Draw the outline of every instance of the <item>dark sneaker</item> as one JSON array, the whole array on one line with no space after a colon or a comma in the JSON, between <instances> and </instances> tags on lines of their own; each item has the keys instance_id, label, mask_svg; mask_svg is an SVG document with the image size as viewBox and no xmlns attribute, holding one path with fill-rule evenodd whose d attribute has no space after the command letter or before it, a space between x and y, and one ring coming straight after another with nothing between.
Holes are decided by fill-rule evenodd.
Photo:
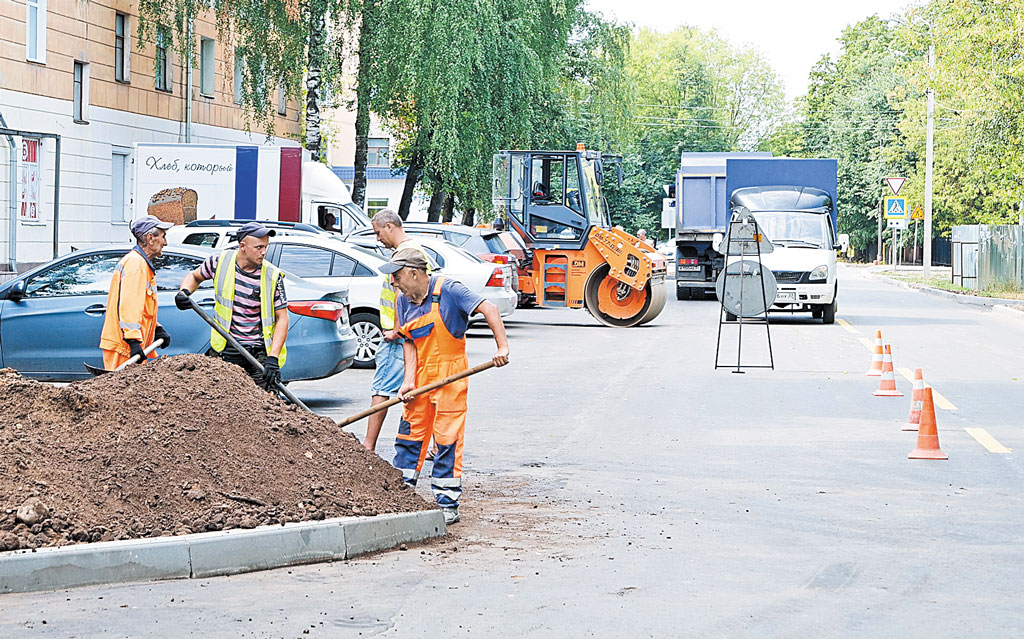
<instances>
[{"instance_id":1,"label":"dark sneaker","mask_svg":"<svg viewBox=\"0 0 1024 639\"><path fill-rule=\"evenodd\" d=\"M444 507L441 509L443 513L445 525L451 525L460 521L459 511L457 506L453 507Z\"/></svg>"}]
</instances>

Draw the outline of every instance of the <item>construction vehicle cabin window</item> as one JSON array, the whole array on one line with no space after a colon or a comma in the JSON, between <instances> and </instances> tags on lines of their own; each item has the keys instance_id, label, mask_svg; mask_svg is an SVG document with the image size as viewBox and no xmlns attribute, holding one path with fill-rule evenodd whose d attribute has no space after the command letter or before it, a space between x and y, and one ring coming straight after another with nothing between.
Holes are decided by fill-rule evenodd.
<instances>
[{"instance_id":1,"label":"construction vehicle cabin window","mask_svg":"<svg viewBox=\"0 0 1024 639\"><path fill-rule=\"evenodd\" d=\"M585 158L581 158L581 166L586 187L585 192L586 196L587 210L591 224L607 228L609 225L604 207L604 203L600 195L601 189L597 181L594 160Z\"/></svg>"}]
</instances>

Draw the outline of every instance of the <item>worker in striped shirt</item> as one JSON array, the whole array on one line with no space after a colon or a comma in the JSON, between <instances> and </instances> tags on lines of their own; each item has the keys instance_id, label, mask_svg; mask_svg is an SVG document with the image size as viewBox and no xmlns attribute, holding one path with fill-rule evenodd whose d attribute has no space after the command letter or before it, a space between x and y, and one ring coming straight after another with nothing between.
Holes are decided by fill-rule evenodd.
<instances>
[{"instance_id":1,"label":"worker in striped shirt","mask_svg":"<svg viewBox=\"0 0 1024 639\"><path fill-rule=\"evenodd\" d=\"M270 238L277 233L256 222L249 222L240 227L236 234L239 246L208 257L204 263L186 276L175 299L178 308L184 310L191 309L188 297L204 281L213 279L215 292L215 308L214 319L263 365L264 373L260 373L215 330L211 330L211 347L207 354L241 366L257 383L269 391L275 391L280 379L280 368L285 365L288 324L288 308L282 272L265 259Z\"/></svg>"}]
</instances>

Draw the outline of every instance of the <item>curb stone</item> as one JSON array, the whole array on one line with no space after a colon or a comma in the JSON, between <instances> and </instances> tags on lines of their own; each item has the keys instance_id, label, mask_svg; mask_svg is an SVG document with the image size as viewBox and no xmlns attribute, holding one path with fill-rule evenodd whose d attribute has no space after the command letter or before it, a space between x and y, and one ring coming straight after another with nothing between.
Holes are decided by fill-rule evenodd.
<instances>
[{"instance_id":1,"label":"curb stone","mask_svg":"<svg viewBox=\"0 0 1024 639\"><path fill-rule=\"evenodd\" d=\"M905 282L882 274L869 272L868 276L873 278L907 290L916 290L926 294L950 300L962 304L991 307L994 309L1009 305L1024 305L1024 300L1000 298L995 298L957 293L923 285ZM1005 309L1015 312L1020 312L1013 309Z\"/></svg>"},{"instance_id":2,"label":"curb stone","mask_svg":"<svg viewBox=\"0 0 1024 639\"><path fill-rule=\"evenodd\" d=\"M363 554L444 535L446 531L442 511L433 510L363 517L347 517L280 525L169 537L116 541L0 553L0 593L28 592L113 583L220 576L304 564L347 559Z\"/></svg>"}]
</instances>

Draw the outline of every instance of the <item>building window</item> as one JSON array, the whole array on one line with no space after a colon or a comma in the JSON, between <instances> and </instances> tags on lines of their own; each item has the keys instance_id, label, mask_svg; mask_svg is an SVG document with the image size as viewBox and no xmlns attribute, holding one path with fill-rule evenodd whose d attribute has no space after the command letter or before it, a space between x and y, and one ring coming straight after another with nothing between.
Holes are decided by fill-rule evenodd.
<instances>
[{"instance_id":1,"label":"building window","mask_svg":"<svg viewBox=\"0 0 1024 639\"><path fill-rule=\"evenodd\" d=\"M158 26L156 31L155 54L155 89L171 93L170 68L171 64L170 49L172 42L170 30L166 27L162 26Z\"/></svg>"},{"instance_id":2,"label":"building window","mask_svg":"<svg viewBox=\"0 0 1024 639\"><path fill-rule=\"evenodd\" d=\"M202 38L200 52L200 94L207 97L214 97L215 87L215 40L207 38Z\"/></svg>"},{"instance_id":3,"label":"building window","mask_svg":"<svg viewBox=\"0 0 1024 639\"><path fill-rule=\"evenodd\" d=\"M235 49L234 64L234 79L233 83L234 95L234 104L241 104L243 97L243 85L244 59L238 49Z\"/></svg>"},{"instance_id":4,"label":"building window","mask_svg":"<svg viewBox=\"0 0 1024 639\"><path fill-rule=\"evenodd\" d=\"M127 15L119 13L115 13L115 81L123 83L128 83L130 79L130 53L129 30L129 20Z\"/></svg>"},{"instance_id":5,"label":"building window","mask_svg":"<svg viewBox=\"0 0 1024 639\"><path fill-rule=\"evenodd\" d=\"M26 56L27 60L40 63L45 63L46 45L46 33L47 13L46 0L27 0L26 39Z\"/></svg>"},{"instance_id":6,"label":"building window","mask_svg":"<svg viewBox=\"0 0 1024 639\"><path fill-rule=\"evenodd\" d=\"M388 158L389 154L389 138L368 138L367 166L391 166Z\"/></svg>"},{"instance_id":7,"label":"building window","mask_svg":"<svg viewBox=\"0 0 1024 639\"><path fill-rule=\"evenodd\" d=\"M76 61L75 60L74 66L73 109L73 118L76 123L87 123L89 83L88 64Z\"/></svg>"},{"instance_id":8,"label":"building window","mask_svg":"<svg viewBox=\"0 0 1024 639\"><path fill-rule=\"evenodd\" d=\"M381 199L367 199L367 215L372 218L376 213L388 207L388 199L383 198Z\"/></svg>"},{"instance_id":9,"label":"building window","mask_svg":"<svg viewBox=\"0 0 1024 639\"><path fill-rule=\"evenodd\" d=\"M112 151L111 184L111 221L115 223L123 223L130 219L126 209L127 177L130 164L130 150L114 147Z\"/></svg>"},{"instance_id":10,"label":"building window","mask_svg":"<svg viewBox=\"0 0 1024 639\"><path fill-rule=\"evenodd\" d=\"M285 81L282 79L279 84L278 89L277 112L281 115L287 115L287 95Z\"/></svg>"}]
</instances>

